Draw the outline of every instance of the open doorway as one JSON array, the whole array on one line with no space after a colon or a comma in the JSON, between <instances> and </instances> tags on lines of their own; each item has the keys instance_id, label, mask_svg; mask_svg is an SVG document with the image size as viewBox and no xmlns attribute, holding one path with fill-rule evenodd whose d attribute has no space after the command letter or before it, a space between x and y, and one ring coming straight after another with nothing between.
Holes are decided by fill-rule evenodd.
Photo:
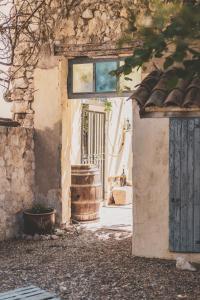
<instances>
[{"instance_id":1,"label":"open doorway","mask_svg":"<svg viewBox=\"0 0 200 300\"><path fill-rule=\"evenodd\" d=\"M71 154L71 165L88 164L94 165L99 169L102 186L102 190L100 216L100 220L93 220L92 224L88 225L90 227L103 227L113 229L127 230L132 231L132 141L132 103L125 98L108 98L105 100L94 100L88 99L82 100L74 99L70 101L72 108L72 131ZM123 171L126 177L126 183L122 187L120 180ZM107 112L105 102L106 101L111 103L111 109ZM87 190L89 197L93 197L95 191ZM94 201L94 197L90 199ZM84 198L87 202L87 197Z\"/></svg>"}]
</instances>

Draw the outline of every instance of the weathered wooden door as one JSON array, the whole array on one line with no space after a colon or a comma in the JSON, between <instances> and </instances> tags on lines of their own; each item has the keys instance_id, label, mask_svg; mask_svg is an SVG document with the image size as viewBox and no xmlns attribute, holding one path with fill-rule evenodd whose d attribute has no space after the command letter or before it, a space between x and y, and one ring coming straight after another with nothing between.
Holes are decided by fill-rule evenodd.
<instances>
[{"instance_id":1,"label":"weathered wooden door","mask_svg":"<svg viewBox=\"0 0 200 300\"><path fill-rule=\"evenodd\" d=\"M174 118L170 120L170 221L170 250L180 252L200 252L200 118L189 118L185 119L181 118Z\"/></svg>"}]
</instances>

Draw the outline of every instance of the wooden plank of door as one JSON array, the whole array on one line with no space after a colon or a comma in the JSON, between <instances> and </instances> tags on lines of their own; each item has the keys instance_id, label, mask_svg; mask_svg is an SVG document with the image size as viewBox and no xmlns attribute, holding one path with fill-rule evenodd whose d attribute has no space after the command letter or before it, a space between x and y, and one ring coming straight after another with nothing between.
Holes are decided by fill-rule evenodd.
<instances>
[{"instance_id":1,"label":"wooden plank of door","mask_svg":"<svg viewBox=\"0 0 200 300\"><path fill-rule=\"evenodd\" d=\"M180 216L181 236L180 234L181 241L180 250L185 251L183 250L188 250L189 247L187 238L188 218L188 212L187 214L188 208L188 144L187 140L188 136L188 123L187 119L183 119L178 122L182 124L180 139L181 137L180 152L180 164L181 162L180 169L180 200L181 198L180 205Z\"/></svg>"},{"instance_id":2,"label":"wooden plank of door","mask_svg":"<svg viewBox=\"0 0 200 300\"><path fill-rule=\"evenodd\" d=\"M170 125L169 132L170 130L169 139L169 185L170 183L169 192L169 247L171 251L174 251L174 225L173 227L174 221L174 207L175 195L174 176L175 168L174 164L175 150L175 121L174 119L170 119L169 127Z\"/></svg>"},{"instance_id":3,"label":"wooden plank of door","mask_svg":"<svg viewBox=\"0 0 200 300\"><path fill-rule=\"evenodd\" d=\"M194 251L196 252L200 252L200 119L196 117L194 127L195 127L194 132L194 157L195 161L194 174L194 217L193 215L194 221Z\"/></svg>"},{"instance_id":4,"label":"wooden plank of door","mask_svg":"<svg viewBox=\"0 0 200 300\"><path fill-rule=\"evenodd\" d=\"M194 168L195 164L194 157L194 119L188 119L188 170L188 185L187 183L188 189L188 200L187 219L188 219L187 224L187 233L188 247L188 251L193 251L194 249L194 222L193 218L194 210Z\"/></svg>"},{"instance_id":5,"label":"wooden plank of door","mask_svg":"<svg viewBox=\"0 0 200 300\"><path fill-rule=\"evenodd\" d=\"M173 203L174 211L174 224L171 226L174 226L174 250L179 251L181 251L181 187L180 183L181 173L181 155L180 151L181 147L181 132L182 126L181 122L177 119L175 119L175 138L174 143L175 151L174 156L175 154L174 165L174 179L173 177L174 183L174 199Z\"/></svg>"}]
</instances>

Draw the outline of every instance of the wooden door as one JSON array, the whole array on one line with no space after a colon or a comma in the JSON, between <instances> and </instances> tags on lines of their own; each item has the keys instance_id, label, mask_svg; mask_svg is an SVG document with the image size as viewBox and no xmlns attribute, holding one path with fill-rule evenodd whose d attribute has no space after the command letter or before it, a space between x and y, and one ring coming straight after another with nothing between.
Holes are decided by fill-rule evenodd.
<instances>
[{"instance_id":1,"label":"wooden door","mask_svg":"<svg viewBox=\"0 0 200 300\"><path fill-rule=\"evenodd\" d=\"M169 222L170 228L170 250L180 252L200 252L200 118L189 118L185 119L179 118L174 118L170 120L170 159L169 163L170 167L170 218Z\"/></svg>"}]
</instances>

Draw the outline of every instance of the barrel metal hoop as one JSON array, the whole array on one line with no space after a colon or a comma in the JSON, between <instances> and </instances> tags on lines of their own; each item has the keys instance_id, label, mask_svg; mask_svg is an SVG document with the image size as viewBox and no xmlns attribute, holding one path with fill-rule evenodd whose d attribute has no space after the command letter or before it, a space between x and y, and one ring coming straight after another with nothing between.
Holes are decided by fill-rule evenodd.
<instances>
[{"instance_id":1,"label":"barrel metal hoop","mask_svg":"<svg viewBox=\"0 0 200 300\"><path fill-rule=\"evenodd\" d=\"M89 176L94 175L100 175L99 171L89 172L86 173L85 171L81 172L80 171L80 170L76 172L72 171L71 175L76 175L77 176L78 175L80 176L91 175Z\"/></svg>"},{"instance_id":2,"label":"barrel metal hoop","mask_svg":"<svg viewBox=\"0 0 200 300\"><path fill-rule=\"evenodd\" d=\"M88 205L93 204L100 204L102 202L102 198L101 200L97 200L93 201L87 200L75 201L77 202L73 201L72 205L77 205L75 204L79 205L83 205L88 204Z\"/></svg>"}]
</instances>

